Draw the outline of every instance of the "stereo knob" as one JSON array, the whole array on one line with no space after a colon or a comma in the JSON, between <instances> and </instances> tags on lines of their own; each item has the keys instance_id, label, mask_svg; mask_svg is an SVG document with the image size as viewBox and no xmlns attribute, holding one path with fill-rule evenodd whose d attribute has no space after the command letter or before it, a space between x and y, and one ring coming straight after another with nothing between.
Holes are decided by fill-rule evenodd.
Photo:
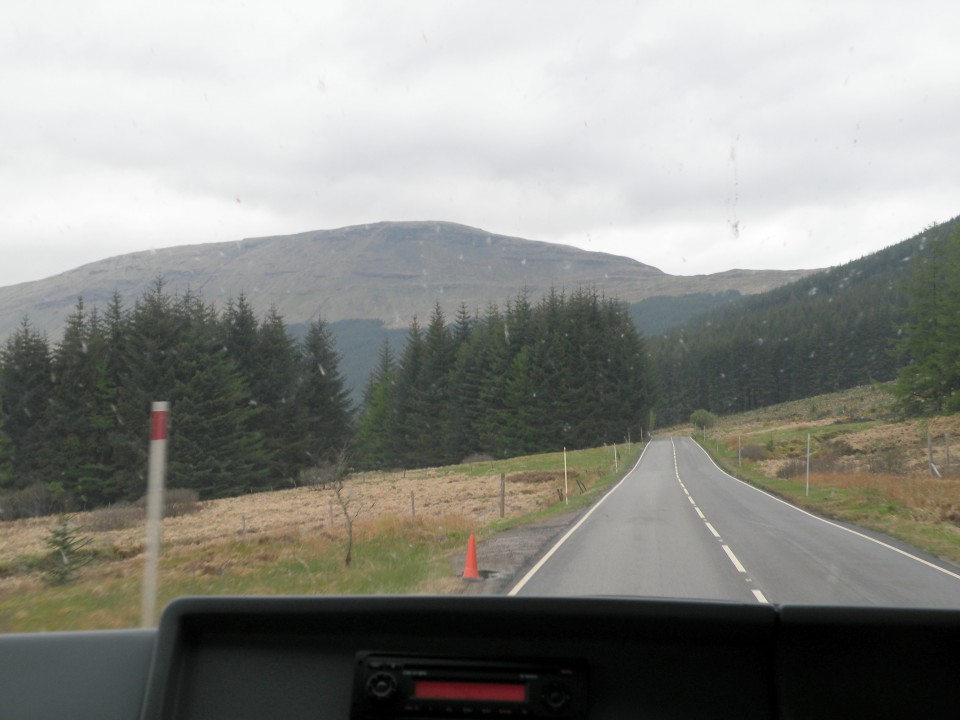
<instances>
[{"instance_id":1,"label":"stereo knob","mask_svg":"<svg viewBox=\"0 0 960 720\"><path fill-rule=\"evenodd\" d=\"M555 683L546 687L542 693L540 698L542 703L548 711L555 713L563 712L569 705L571 701L571 696L565 685L560 683Z\"/></svg>"},{"instance_id":2,"label":"stereo knob","mask_svg":"<svg viewBox=\"0 0 960 720\"><path fill-rule=\"evenodd\" d=\"M392 674L385 672L377 672L369 677L366 686L367 694L370 699L379 702L387 702L395 698L398 692L398 684L396 678Z\"/></svg>"}]
</instances>

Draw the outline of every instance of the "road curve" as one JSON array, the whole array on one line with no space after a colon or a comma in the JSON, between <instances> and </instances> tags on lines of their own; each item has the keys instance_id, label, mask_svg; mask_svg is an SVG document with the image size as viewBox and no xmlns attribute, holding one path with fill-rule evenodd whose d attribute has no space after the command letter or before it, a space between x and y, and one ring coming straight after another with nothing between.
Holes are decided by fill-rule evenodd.
<instances>
[{"instance_id":1,"label":"road curve","mask_svg":"<svg viewBox=\"0 0 960 720\"><path fill-rule=\"evenodd\" d=\"M889 538L856 527L821 519L725 474L691 438L663 438L649 442L635 468L567 533L536 566L515 584L508 594L537 595L626 595L758 602L901 607L933 607L960 608L960 570Z\"/></svg>"}]
</instances>

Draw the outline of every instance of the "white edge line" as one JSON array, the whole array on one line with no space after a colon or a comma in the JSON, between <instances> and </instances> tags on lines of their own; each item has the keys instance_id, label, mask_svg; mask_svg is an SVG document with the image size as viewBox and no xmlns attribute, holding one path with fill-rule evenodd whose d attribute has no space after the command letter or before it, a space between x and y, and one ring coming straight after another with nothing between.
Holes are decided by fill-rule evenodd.
<instances>
[{"instance_id":1,"label":"white edge line","mask_svg":"<svg viewBox=\"0 0 960 720\"><path fill-rule=\"evenodd\" d=\"M738 571L743 574L746 574L746 571L744 567L740 562L728 545L724 544L721 546Z\"/></svg>"},{"instance_id":2,"label":"white edge line","mask_svg":"<svg viewBox=\"0 0 960 720\"><path fill-rule=\"evenodd\" d=\"M839 524L823 518L796 506L782 499L729 474L718 465L704 448L694 441L693 444L704 453L710 462L723 474L749 488L766 496L771 499L827 525L831 526L878 545L947 575L960 581L960 575L884 542Z\"/></svg>"},{"instance_id":3,"label":"white edge line","mask_svg":"<svg viewBox=\"0 0 960 720\"><path fill-rule=\"evenodd\" d=\"M521 580L508 591L507 596L515 596L558 550L581 526L624 482L637 468L651 443L649 440L633 468L609 491L571 528L564 534L542 558L525 574Z\"/></svg>"}]
</instances>

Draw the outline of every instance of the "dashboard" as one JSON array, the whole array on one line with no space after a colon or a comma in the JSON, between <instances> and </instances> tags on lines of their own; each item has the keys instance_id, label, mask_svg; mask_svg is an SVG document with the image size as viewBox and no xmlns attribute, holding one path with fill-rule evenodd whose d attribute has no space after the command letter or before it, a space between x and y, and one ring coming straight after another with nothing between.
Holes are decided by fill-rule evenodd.
<instances>
[{"instance_id":1,"label":"dashboard","mask_svg":"<svg viewBox=\"0 0 960 720\"><path fill-rule=\"evenodd\" d=\"M707 718L958 717L960 703L954 687L960 674L960 611L760 605L630 598L401 597L183 598L168 605L157 629L0 635L0 714L7 720L30 718L181 720L341 719L437 717L454 718Z\"/></svg>"}]
</instances>

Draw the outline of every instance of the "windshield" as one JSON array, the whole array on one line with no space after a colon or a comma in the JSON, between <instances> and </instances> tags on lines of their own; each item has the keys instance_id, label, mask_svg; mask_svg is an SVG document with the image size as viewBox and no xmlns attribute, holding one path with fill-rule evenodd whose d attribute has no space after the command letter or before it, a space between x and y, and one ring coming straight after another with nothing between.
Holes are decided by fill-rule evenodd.
<instances>
[{"instance_id":1,"label":"windshield","mask_svg":"<svg viewBox=\"0 0 960 720\"><path fill-rule=\"evenodd\" d=\"M106 0L80 5L14 2L0 22L2 112L0 318L0 632L152 626L165 603L181 595L390 594L631 595L767 603L960 607L960 494L955 490L960 382L956 366L960 231L955 220L958 97L952 71L960 62L951 3L906 14L894 4L645 3L283 2L241 7L203 2L137 5Z\"/></svg>"}]
</instances>

